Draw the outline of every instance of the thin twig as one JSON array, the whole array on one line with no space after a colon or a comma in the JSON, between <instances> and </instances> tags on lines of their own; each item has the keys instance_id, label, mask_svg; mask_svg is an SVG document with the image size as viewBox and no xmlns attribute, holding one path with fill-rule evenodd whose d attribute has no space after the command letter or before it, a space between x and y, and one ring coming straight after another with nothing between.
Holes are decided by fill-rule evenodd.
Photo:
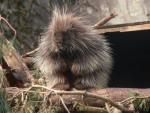
<instances>
[{"instance_id":1,"label":"thin twig","mask_svg":"<svg viewBox=\"0 0 150 113\"><path fill-rule=\"evenodd\" d=\"M23 104L21 109L23 110L25 108L28 98L28 94L26 94L24 98Z\"/></svg>"},{"instance_id":2,"label":"thin twig","mask_svg":"<svg viewBox=\"0 0 150 113\"><path fill-rule=\"evenodd\" d=\"M59 97L65 109L68 113L70 113L70 112L65 103L62 97L60 95Z\"/></svg>"},{"instance_id":3,"label":"thin twig","mask_svg":"<svg viewBox=\"0 0 150 113\"><path fill-rule=\"evenodd\" d=\"M106 111L107 109L108 113L112 113L110 107L111 106L107 103L105 103Z\"/></svg>"},{"instance_id":4,"label":"thin twig","mask_svg":"<svg viewBox=\"0 0 150 113\"><path fill-rule=\"evenodd\" d=\"M37 48L33 50L24 54L24 55L21 56L23 57L29 57L34 55L32 54L35 54L38 50L40 48Z\"/></svg>"},{"instance_id":5,"label":"thin twig","mask_svg":"<svg viewBox=\"0 0 150 113\"><path fill-rule=\"evenodd\" d=\"M12 26L5 18L0 15L0 21L3 20L10 28L11 29L14 31L14 37L16 37L16 31Z\"/></svg>"},{"instance_id":6,"label":"thin twig","mask_svg":"<svg viewBox=\"0 0 150 113\"><path fill-rule=\"evenodd\" d=\"M93 27L92 25L92 28L97 29L101 28L101 27L109 21L116 16L118 15L115 13L111 13L109 16L105 17L101 20L97 22Z\"/></svg>"},{"instance_id":7,"label":"thin twig","mask_svg":"<svg viewBox=\"0 0 150 113\"><path fill-rule=\"evenodd\" d=\"M50 91L44 99L44 102L48 96L49 98L49 95L52 95L52 93L55 93L56 96L60 96L59 97L61 101L63 106L68 113L70 113L70 112L65 103L63 99L60 95L56 94L58 93L54 91Z\"/></svg>"},{"instance_id":8,"label":"thin twig","mask_svg":"<svg viewBox=\"0 0 150 113\"><path fill-rule=\"evenodd\" d=\"M21 96L21 102L25 101L24 100L24 95L22 91Z\"/></svg>"},{"instance_id":9,"label":"thin twig","mask_svg":"<svg viewBox=\"0 0 150 113\"><path fill-rule=\"evenodd\" d=\"M130 97L126 99L121 102L123 104L127 102L132 101L138 99L145 99L150 98L150 96L138 97L140 96L136 97Z\"/></svg>"},{"instance_id":10,"label":"thin twig","mask_svg":"<svg viewBox=\"0 0 150 113\"><path fill-rule=\"evenodd\" d=\"M55 92L59 90L57 90L51 89L45 86L39 85L32 85L31 88L41 88L46 89L46 90Z\"/></svg>"}]
</instances>

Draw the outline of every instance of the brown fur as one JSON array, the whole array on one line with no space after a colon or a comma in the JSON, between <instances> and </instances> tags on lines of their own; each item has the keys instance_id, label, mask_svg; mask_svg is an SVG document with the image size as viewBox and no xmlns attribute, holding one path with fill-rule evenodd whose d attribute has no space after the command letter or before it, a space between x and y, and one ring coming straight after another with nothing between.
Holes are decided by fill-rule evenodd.
<instances>
[{"instance_id":1,"label":"brown fur","mask_svg":"<svg viewBox=\"0 0 150 113\"><path fill-rule=\"evenodd\" d=\"M47 31L43 36L40 42L39 46L39 50L36 55L35 57L35 61L36 65L43 73L47 78L47 83L48 87L53 88L63 89L66 90L72 88L81 89L85 89L92 88L98 86L102 87L106 87L107 84L109 79L109 75L111 71L112 63L111 50L108 43L105 38L101 35L96 34L91 28L91 27L85 24L81 17L76 16L72 13L67 13L65 10L61 11L57 9L55 9L53 13L53 15L51 23L50 23Z\"/></svg>"}]
</instances>

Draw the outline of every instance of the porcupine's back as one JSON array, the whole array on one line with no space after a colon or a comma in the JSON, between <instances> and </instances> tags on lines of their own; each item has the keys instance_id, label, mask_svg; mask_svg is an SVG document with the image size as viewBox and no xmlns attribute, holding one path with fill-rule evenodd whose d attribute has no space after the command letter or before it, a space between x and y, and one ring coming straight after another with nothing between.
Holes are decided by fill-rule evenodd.
<instances>
[{"instance_id":1,"label":"porcupine's back","mask_svg":"<svg viewBox=\"0 0 150 113\"><path fill-rule=\"evenodd\" d=\"M100 78L101 79L107 79L108 81L108 75L110 72L112 64L112 61L110 53L111 51L108 44L105 39L101 36L96 34L90 27L83 22L81 17L76 16L72 13L68 13L66 10L60 11L60 10L56 8L53 12L52 20L51 21L46 32L43 35L39 45L39 49L36 55L35 61L37 66L45 75L50 76L51 81L50 79L49 81L51 85L52 86L56 84L58 82L63 82L66 80L61 76L53 77L54 73L60 72L64 73L63 72L69 68L69 70L73 71L73 74L76 75L87 76L85 75L91 76L91 82L89 79L89 84L93 84L93 86L98 82L94 79ZM81 62L79 66L72 69L71 68L73 67L68 67L68 66L77 61ZM103 70L104 76L99 75L101 70L102 72ZM86 78L85 81L87 81ZM95 75L92 74L94 73Z\"/></svg>"}]
</instances>

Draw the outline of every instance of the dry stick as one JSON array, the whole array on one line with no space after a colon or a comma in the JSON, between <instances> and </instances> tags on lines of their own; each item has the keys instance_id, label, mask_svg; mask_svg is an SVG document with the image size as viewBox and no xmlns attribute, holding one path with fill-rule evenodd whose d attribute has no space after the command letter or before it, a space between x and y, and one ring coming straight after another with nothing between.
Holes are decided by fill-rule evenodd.
<instances>
[{"instance_id":1,"label":"dry stick","mask_svg":"<svg viewBox=\"0 0 150 113\"><path fill-rule=\"evenodd\" d=\"M110 107L108 103L105 103L106 111L107 109L108 113L111 113L111 111Z\"/></svg>"},{"instance_id":2,"label":"dry stick","mask_svg":"<svg viewBox=\"0 0 150 113\"><path fill-rule=\"evenodd\" d=\"M63 106L67 112L67 113L71 113L70 112L65 103L62 97L55 92L54 91L50 91L50 94L49 92L48 96L53 93L55 93L56 96L60 96L59 97L61 101Z\"/></svg>"},{"instance_id":3,"label":"dry stick","mask_svg":"<svg viewBox=\"0 0 150 113\"><path fill-rule=\"evenodd\" d=\"M27 88L25 89L27 90L18 91L15 95L14 94L12 98L8 99L8 101L10 101L17 97L18 95L23 94L23 92L31 92L29 91L33 88L31 87ZM23 96L22 99L23 101ZM24 93L26 94L28 93Z\"/></svg>"},{"instance_id":4,"label":"dry stick","mask_svg":"<svg viewBox=\"0 0 150 113\"><path fill-rule=\"evenodd\" d=\"M65 103L62 97L60 95L59 97L65 109L68 113L70 113L70 112Z\"/></svg>"},{"instance_id":5,"label":"dry stick","mask_svg":"<svg viewBox=\"0 0 150 113\"><path fill-rule=\"evenodd\" d=\"M25 107L28 99L28 94L26 95L25 96L23 102L23 104L21 108L22 112Z\"/></svg>"},{"instance_id":6,"label":"dry stick","mask_svg":"<svg viewBox=\"0 0 150 113\"><path fill-rule=\"evenodd\" d=\"M2 20L7 23L7 24L10 28L11 29L14 31L14 37L16 37L17 32L16 31L12 26L5 18L0 15L0 22ZM28 44L24 41L23 42L30 48L32 48L28 45L30 44ZM18 40L20 41L19 37Z\"/></svg>"},{"instance_id":7,"label":"dry stick","mask_svg":"<svg viewBox=\"0 0 150 113\"><path fill-rule=\"evenodd\" d=\"M101 28L101 27L113 18L117 16L117 14L115 13L111 13L108 17L104 17L103 19L99 21L93 26L92 27L92 28L97 29Z\"/></svg>"},{"instance_id":8,"label":"dry stick","mask_svg":"<svg viewBox=\"0 0 150 113\"><path fill-rule=\"evenodd\" d=\"M101 20L96 23L95 25L91 26L92 28L97 29L101 28L101 27L113 18L117 16L117 14L115 13L111 13L109 16L105 17ZM22 57L30 57L31 56L38 51L39 48L37 48L33 50L24 54Z\"/></svg>"},{"instance_id":9,"label":"dry stick","mask_svg":"<svg viewBox=\"0 0 150 113\"><path fill-rule=\"evenodd\" d=\"M38 51L38 48L37 48L32 51L28 52L21 56L24 57L29 57Z\"/></svg>"},{"instance_id":10,"label":"dry stick","mask_svg":"<svg viewBox=\"0 0 150 113\"><path fill-rule=\"evenodd\" d=\"M3 20L14 32L14 37L16 37L16 31L12 26L5 18L0 15L0 21Z\"/></svg>"},{"instance_id":11,"label":"dry stick","mask_svg":"<svg viewBox=\"0 0 150 113\"><path fill-rule=\"evenodd\" d=\"M130 97L122 101L121 104L123 104L130 101L134 101L136 99L145 99L150 98L150 96L145 96L143 97Z\"/></svg>"}]
</instances>

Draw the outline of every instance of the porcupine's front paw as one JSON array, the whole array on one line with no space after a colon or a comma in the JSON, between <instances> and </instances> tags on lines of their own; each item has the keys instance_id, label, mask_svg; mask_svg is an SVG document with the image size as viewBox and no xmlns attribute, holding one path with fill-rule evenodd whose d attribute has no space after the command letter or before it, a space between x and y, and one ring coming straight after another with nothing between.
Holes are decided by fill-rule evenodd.
<instances>
[{"instance_id":1,"label":"porcupine's front paw","mask_svg":"<svg viewBox=\"0 0 150 113\"><path fill-rule=\"evenodd\" d=\"M53 88L53 89L60 90L70 90L70 86L69 83L60 83L56 84Z\"/></svg>"},{"instance_id":2,"label":"porcupine's front paw","mask_svg":"<svg viewBox=\"0 0 150 113\"><path fill-rule=\"evenodd\" d=\"M73 85L73 89L74 88L78 90L89 90L95 87L91 86L85 82L80 78L77 79L76 79Z\"/></svg>"}]
</instances>

